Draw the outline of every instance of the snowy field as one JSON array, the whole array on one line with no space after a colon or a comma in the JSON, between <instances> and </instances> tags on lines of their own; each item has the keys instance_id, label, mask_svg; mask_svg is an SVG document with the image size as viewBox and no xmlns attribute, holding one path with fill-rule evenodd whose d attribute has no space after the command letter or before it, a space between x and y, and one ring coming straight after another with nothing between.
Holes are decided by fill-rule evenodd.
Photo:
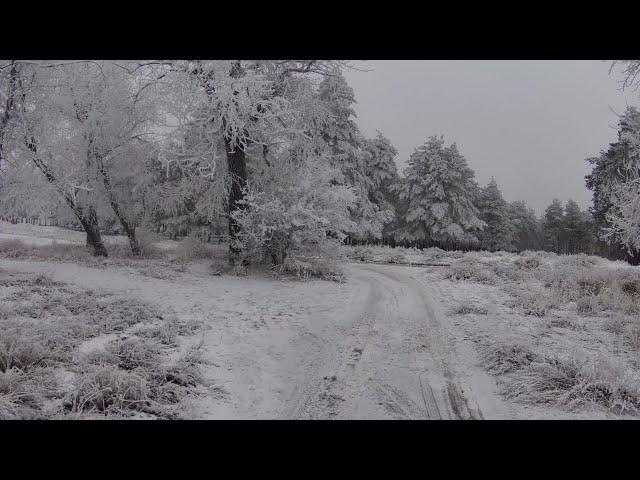
<instances>
[{"instance_id":1,"label":"snowy field","mask_svg":"<svg viewBox=\"0 0 640 480\"><path fill-rule=\"evenodd\" d=\"M565 257L542 252L508 253L469 253L375 247L347 247L346 281L302 280L254 270L239 276L225 269L225 246L154 239L144 259L130 258L123 237L107 237L111 257L97 260L86 251L84 233L55 228L0 222L0 418L465 418L635 418L640 407L640 272L625 264L582 255Z\"/></svg>"}]
</instances>

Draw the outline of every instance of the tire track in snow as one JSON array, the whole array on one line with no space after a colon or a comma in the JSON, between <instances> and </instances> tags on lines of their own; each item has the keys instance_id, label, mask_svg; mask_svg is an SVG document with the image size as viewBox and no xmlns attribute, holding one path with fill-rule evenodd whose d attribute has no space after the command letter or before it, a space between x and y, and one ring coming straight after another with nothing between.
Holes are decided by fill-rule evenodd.
<instances>
[{"instance_id":1,"label":"tire track in snow","mask_svg":"<svg viewBox=\"0 0 640 480\"><path fill-rule=\"evenodd\" d=\"M295 391L282 417L317 419L351 418L436 419L478 417L468 407L451 367L454 362L449 354L450 346L446 344L439 327L436 314L419 285L399 267L364 265L353 265L351 281L359 282L362 293L360 303L341 319L336 319L336 327L325 340L328 347L316 356L313 367L308 369L306 382Z\"/></svg>"}]
</instances>

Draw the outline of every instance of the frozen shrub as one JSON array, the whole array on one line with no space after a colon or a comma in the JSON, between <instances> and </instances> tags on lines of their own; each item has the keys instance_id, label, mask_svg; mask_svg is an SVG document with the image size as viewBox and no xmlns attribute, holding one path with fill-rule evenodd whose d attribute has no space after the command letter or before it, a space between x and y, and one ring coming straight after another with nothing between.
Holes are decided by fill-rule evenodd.
<instances>
[{"instance_id":1,"label":"frozen shrub","mask_svg":"<svg viewBox=\"0 0 640 480\"><path fill-rule=\"evenodd\" d=\"M495 273L497 277L505 281L512 282L520 282L524 279L522 275L518 269L514 268L513 264L505 262L493 262L486 267L489 268Z\"/></svg>"},{"instance_id":2,"label":"frozen shrub","mask_svg":"<svg viewBox=\"0 0 640 480\"><path fill-rule=\"evenodd\" d=\"M604 328L605 330L615 334L620 335L624 332L626 321L625 319L621 317L616 315L608 318L605 323Z\"/></svg>"},{"instance_id":3,"label":"frozen shrub","mask_svg":"<svg viewBox=\"0 0 640 480\"><path fill-rule=\"evenodd\" d=\"M174 252L177 259L184 260L207 259L213 258L215 254L216 246L206 243L191 237L187 237L180 242Z\"/></svg>"},{"instance_id":4,"label":"frozen shrub","mask_svg":"<svg viewBox=\"0 0 640 480\"><path fill-rule=\"evenodd\" d=\"M455 263L451 268L447 274L447 278L454 280L460 280L471 281L490 285L494 285L498 283L498 278L495 273L477 260L472 258L465 257Z\"/></svg>"},{"instance_id":5,"label":"frozen shrub","mask_svg":"<svg viewBox=\"0 0 640 480\"><path fill-rule=\"evenodd\" d=\"M68 361L72 352L74 343L80 338L85 336L86 330L83 322L74 322L73 319L64 318L55 323L38 318L34 319L14 316L9 319L0 321L0 370L14 366L21 369L27 369L33 366L39 366L54 365L60 362Z\"/></svg>"},{"instance_id":6,"label":"frozen shrub","mask_svg":"<svg viewBox=\"0 0 640 480\"><path fill-rule=\"evenodd\" d=\"M75 261L86 261L94 258L92 255L84 245L61 243L54 242L52 244L40 246L30 246L26 249L20 252L21 257L41 259L52 260Z\"/></svg>"},{"instance_id":7,"label":"frozen shrub","mask_svg":"<svg viewBox=\"0 0 640 480\"><path fill-rule=\"evenodd\" d=\"M285 259L283 263L273 268L278 274L292 274L299 278L305 279L316 278L341 282L345 281L345 275L341 267L337 262L317 257L290 256Z\"/></svg>"},{"instance_id":8,"label":"frozen shrub","mask_svg":"<svg viewBox=\"0 0 640 480\"><path fill-rule=\"evenodd\" d=\"M399 252L393 252L386 256L385 261L386 263L397 264L403 264L407 263L407 259L404 253L397 251Z\"/></svg>"},{"instance_id":9,"label":"frozen shrub","mask_svg":"<svg viewBox=\"0 0 640 480\"><path fill-rule=\"evenodd\" d=\"M595 266L600 263L601 263L602 259L598 257L580 253L578 254L563 256L559 259L559 264L569 266L574 266L579 269L587 269Z\"/></svg>"},{"instance_id":10,"label":"frozen shrub","mask_svg":"<svg viewBox=\"0 0 640 480\"><path fill-rule=\"evenodd\" d=\"M6 372L13 368L24 370L42 364L46 358L46 353L39 344L28 341L29 339L22 337L15 333L7 331L3 331L0 337L0 372Z\"/></svg>"},{"instance_id":11,"label":"frozen shrub","mask_svg":"<svg viewBox=\"0 0 640 480\"><path fill-rule=\"evenodd\" d=\"M133 299L111 298L100 301L90 301L73 303L67 307L71 313L85 319L89 325L93 325L99 329L101 333L111 333L124 331L127 328L140 323L147 323L155 321L159 315L158 310L150 305Z\"/></svg>"},{"instance_id":12,"label":"frozen shrub","mask_svg":"<svg viewBox=\"0 0 640 480\"><path fill-rule=\"evenodd\" d=\"M488 310L484 307L468 303L464 303L466 304L461 304L453 308L451 312L453 314L464 315L469 314L484 315L488 314Z\"/></svg>"},{"instance_id":13,"label":"frozen shrub","mask_svg":"<svg viewBox=\"0 0 640 480\"><path fill-rule=\"evenodd\" d=\"M83 358L85 362L91 365L108 365L117 366L119 362L118 356L106 350L98 349L89 352L85 354Z\"/></svg>"},{"instance_id":14,"label":"frozen shrub","mask_svg":"<svg viewBox=\"0 0 640 480\"><path fill-rule=\"evenodd\" d=\"M528 270L536 269L541 266L541 262L539 258L530 256L528 257L519 257L514 261L514 265L521 269Z\"/></svg>"},{"instance_id":15,"label":"frozen shrub","mask_svg":"<svg viewBox=\"0 0 640 480\"><path fill-rule=\"evenodd\" d=\"M543 292L521 287L513 291L514 297L511 302L510 306L519 310L525 315L529 315L544 318L550 310L558 307L555 301Z\"/></svg>"},{"instance_id":16,"label":"frozen shrub","mask_svg":"<svg viewBox=\"0 0 640 480\"><path fill-rule=\"evenodd\" d=\"M157 346L147 340L142 340L135 338L129 338L122 340L116 340L109 343L106 350L117 358L118 366L125 370L133 370L140 367L150 368L155 367L159 364L159 350Z\"/></svg>"},{"instance_id":17,"label":"frozen shrub","mask_svg":"<svg viewBox=\"0 0 640 480\"><path fill-rule=\"evenodd\" d=\"M596 297L592 295L584 295L577 300L576 305L576 311L582 315L595 315L602 310L601 309Z\"/></svg>"},{"instance_id":18,"label":"frozen shrub","mask_svg":"<svg viewBox=\"0 0 640 480\"><path fill-rule=\"evenodd\" d=\"M198 368L194 363L186 361L180 361L174 365L164 369L163 373L165 382L175 384L181 386L194 386L201 382L201 376Z\"/></svg>"},{"instance_id":19,"label":"frozen shrub","mask_svg":"<svg viewBox=\"0 0 640 480\"><path fill-rule=\"evenodd\" d=\"M152 339L163 345L169 346L173 346L177 345L177 331L169 325L144 325L134 331L136 335L142 338Z\"/></svg>"},{"instance_id":20,"label":"frozen shrub","mask_svg":"<svg viewBox=\"0 0 640 480\"><path fill-rule=\"evenodd\" d=\"M61 283L53 281L54 280L45 275L37 275L33 282L35 284L33 285L45 287L59 286L63 285Z\"/></svg>"},{"instance_id":21,"label":"frozen shrub","mask_svg":"<svg viewBox=\"0 0 640 480\"><path fill-rule=\"evenodd\" d=\"M16 239L2 239L0 242L0 255L11 258L24 256L24 255L28 248L26 244L22 240Z\"/></svg>"},{"instance_id":22,"label":"frozen shrub","mask_svg":"<svg viewBox=\"0 0 640 480\"><path fill-rule=\"evenodd\" d=\"M140 250L140 256L146 258L152 257L156 256L159 252L154 244L162 239L161 237L155 233L146 229L138 228L136 231L136 239L138 243Z\"/></svg>"},{"instance_id":23,"label":"frozen shrub","mask_svg":"<svg viewBox=\"0 0 640 480\"><path fill-rule=\"evenodd\" d=\"M241 227L238 246L247 260L268 265L281 265L292 252L303 250L323 250L325 258L331 258L332 253L337 253L346 231L357 232L359 228L351 219L350 209L356 208L356 195L350 188L336 184L335 179L336 172L321 160L309 162L281 162L279 173L269 170L264 173L274 177L266 180L272 183L268 191L249 191L242 202L244 207L231 214Z\"/></svg>"},{"instance_id":24,"label":"frozen shrub","mask_svg":"<svg viewBox=\"0 0 640 480\"><path fill-rule=\"evenodd\" d=\"M5 420L27 420L32 418L32 412L31 410L12 401L10 397L0 394L0 421Z\"/></svg>"},{"instance_id":25,"label":"frozen shrub","mask_svg":"<svg viewBox=\"0 0 640 480\"><path fill-rule=\"evenodd\" d=\"M171 404L179 402L192 388L200 384L203 380L200 372L199 365L202 361L202 343L187 350L174 364L167 366L162 366L148 371L148 379L150 387L151 398L158 402Z\"/></svg>"},{"instance_id":26,"label":"frozen shrub","mask_svg":"<svg viewBox=\"0 0 640 480\"><path fill-rule=\"evenodd\" d=\"M423 257L424 255L425 260L429 261L433 261L443 259L447 257L449 253L455 253L453 252L447 252L437 247L431 247L422 251Z\"/></svg>"},{"instance_id":27,"label":"frozen shrub","mask_svg":"<svg viewBox=\"0 0 640 480\"><path fill-rule=\"evenodd\" d=\"M575 301L580 303L580 308L587 312L586 300L580 300L584 297L594 297L589 300L591 306L600 310L630 314L636 314L640 312L640 296L635 293L636 284L640 282L640 273L629 269L622 270L592 267L585 268L568 267L564 265L544 274L545 286L551 289L555 296L564 301ZM593 257L586 257L587 262Z\"/></svg>"},{"instance_id":28,"label":"frozen shrub","mask_svg":"<svg viewBox=\"0 0 640 480\"><path fill-rule=\"evenodd\" d=\"M546 358L531 363L522 369L507 382L505 390L508 396L528 403L549 404L575 409L590 404L596 404L621 413L637 413L640 406L640 390L637 378L601 360L597 362L581 360L568 356Z\"/></svg>"},{"instance_id":29,"label":"frozen shrub","mask_svg":"<svg viewBox=\"0 0 640 480\"><path fill-rule=\"evenodd\" d=\"M354 260L364 262L372 262L376 260L375 255L372 248L368 246L356 246L350 249L347 249L347 257Z\"/></svg>"},{"instance_id":30,"label":"frozen shrub","mask_svg":"<svg viewBox=\"0 0 640 480\"><path fill-rule=\"evenodd\" d=\"M125 415L131 410L141 410L148 402L148 389L144 378L135 373L122 371L112 366L97 366L91 368L80 376L78 386L67 401L67 406L72 412L95 411L107 414Z\"/></svg>"},{"instance_id":31,"label":"frozen shrub","mask_svg":"<svg viewBox=\"0 0 640 480\"><path fill-rule=\"evenodd\" d=\"M636 297L640 296L640 278L622 278L620 282L622 293L632 296L636 296Z\"/></svg>"},{"instance_id":32,"label":"frozen shrub","mask_svg":"<svg viewBox=\"0 0 640 480\"><path fill-rule=\"evenodd\" d=\"M164 397L155 395L150 386L162 388L151 381L156 372L165 372L164 392L172 389L175 402L189 394L199 379L197 352L189 351L174 364L164 365L160 339L164 339L176 346L176 335L191 335L201 328L200 321L179 319L174 315L160 315L154 307L139 301L81 290L52 281L46 277L15 275L0 278L0 285L16 287L9 295L4 295L0 304L8 315L0 320L0 418L86 418L93 415L126 416L136 413L152 417L173 418L180 413L180 404L167 409L168 392ZM104 349L98 348L86 353L80 348L85 341L104 335L125 331L129 337L112 340ZM133 336L145 331L149 333L148 339Z\"/></svg>"},{"instance_id":33,"label":"frozen shrub","mask_svg":"<svg viewBox=\"0 0 640 480\"><path fill-rule=\"evenodd\" d=\"M640 352L640 326L636 323L629 326L625 334L625 338L630 347L636 352Z\"/></svg>"},{"instance_id":34,"label":"frozen shrub","mask_svg":"<svg viewBox=\"0 0 640 480\"><path fill-rule=\"evenodd\" d=\"M545 259L555 258L558 256L555 252L541 251L524 250L518 254L521 257L534 257L540 259L540 260Z\"/></svg>"},{"instance_id":35,"label":"frozen shrub","mask_svg":"<svg viewBox=\"0 0 640 480\"><path fill-rule=\"evenodd\" d=\"M43 412L45 402L55 393L55 387L51 378L51 369L36 369L27 372L13 368L0 373L0 420L15 419L30 419L45 418L47 414Z\"/></svg>"},{"instance_id":36,"label":"frozen shrub","mask_svg":"<svg viewBox=\"0 0 640 480\"><path fill-rule=\"evenodd\" d=\"M580 325L576 324L571 320L567 318L559 317L555 317L550 319L547 325L550 327L563 328L574 330L580 329Z\"/></svg>"},{"instance_id":37,"label":"frozen shrub","mask_svg":"<svg viewBox=\"0 0 640 480\"><path fill-rule=\"evenodd\" d=\"M508 373L525 367L538 358L538 356L530 350L530 348L522 344L504 344L500 343L481 347L480 352L480 358L487 371L493 374L499 375Z\"/></svg>"}]
</instances>

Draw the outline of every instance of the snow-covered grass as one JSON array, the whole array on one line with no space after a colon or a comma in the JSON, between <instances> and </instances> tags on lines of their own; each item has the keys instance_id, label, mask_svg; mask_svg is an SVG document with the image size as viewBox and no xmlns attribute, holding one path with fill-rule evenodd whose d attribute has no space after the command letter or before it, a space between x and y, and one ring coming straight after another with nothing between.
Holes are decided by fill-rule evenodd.
<instances>
[{"instance_id":1,"label":"snow-covered grass","mask_svg":"<svg viewBox=\"0 0 640 480\"><path fill-rule=\"evenodd\" d=\"M290 280L296 271L281 272L276 278L250 270L241 278L210 270L216 258L226 259L226 245L206 245L164 241L151 235L147 240L158 252L140 259L113 256L97 260L80 244L34 246L28 237L1 239L0 267L13 272L33 272L33 276L3 273L11 282L0 285L0 326L3 339L9 339L1 356L5 371L0 374L0 415L5 418L112 417L172 417L186 415L188 392L202 389L200 383L221 386L192 401L196 418L275 418L282 414L282 406L296 392L303 377L300 364L310 373L317 351L334 341L322 340L329 331L343 336L342 317L364 300L358 296L369 277L367 266L354 267L357 274L345 283ZM428 301L438 305L450 340L443 348L458 351L460 372L479 371L487 378L478 380L480 395L497 405L504 401L510 410L499 418L602 418L637 413L640 364L639 269L588 255L563 256L542 252L507 253L426 251L380 247L345 247L345 254L360 263L366 255L373 262L429 265L416 268L375 267L405 272L425 282ZM203 349L185 353L186 339L200 333L203 322ZM42 250L55 248L79 255L40 257ZM13 251L33 248L36 253L10 258ZM199 367L198 351L205 353L207 368ZM501 396L486 390L494 388L490 375L496 379ZM306 268L320 268L313 264L299 269L302 278ZM133 293L145 302L130 299Z\"/></svg>"},{"instance_id":2,"label":"snow-covered grass","mask_svg":"<svg viewBox=\"0 0 640 480\"><path fill-rule=\"evenodd\" d=\"M459 251L454 251L448 252L439 248L435 247L425 249L398 247L393 248L389 246L362 245L358 246L343 246L345 256L353 261L368 263L382 263L408 265L412 265L429 264L441 262L448 262L454 258L462 258L463 252Z\"/></svg>"},{"instance_id":3,"label":"snow-covered grass","mask_svg":"<svg viewBox=\"0 0 640 480\"><path fill-rule=\"evenodd\" d=\"M101 334L73 342L75 355L64 361L70 365L67 369L56 367L51 372L39 366L24 374L11 370L2 379L20 382L19 390L27 392L32 384L38 400L34 408L17 408L13 402L5 415L14 418L50 418L62 415L85 416L118 417L123 415L173 417L175 410L181 418L280 418L285 404L310 372L317 355L318 337L332 331L333 323L340 323L343 313L359 306L354 292L362 285L313 279L299 280L291 272L272 275L268 272L249 270L242 277L228 274L227 244L204 246L213 250L214 258L201 259L191 253L190 241L174 242L150 237L152 245L159 250L159 258L116 258L113 248L108 259L96 259L87 251L81 259L41 258L37 255L11 258L0 251L0 270L17 274L47 275L72 291L91 289L114 300L135 297L162 314L163 318L127 326L127 330ZM48 378L57 408L44 410L49 401L40 388L45 382ZM185 351L185 345L197 339L202 357ZM139 403L137 387L144 386L145 398L157 403ZM83 241L73 246L79 251L85 249L81 232L71 232ZM118 394L103 396L97 392L107 389ZM27 237L22 237L28 249L34 243ZM184 253L190 259L171 261ZM137 363L137 367L127 371L124 366ZM160 367L153 365L157 359L162 359ZM199 394L184 396L193 389ZM217 258L225 264L218 269ZM63 400L67 409L59 410ZM119 345L129 339L137 341ZM86 375L87 383L79 383ZM6 306L0 299L0 309Z\"/></svg>"},{"instance_id":4,"label":"snow-covered grass","mask_svg":"<svg viewBox=\"0 0 640 480\"><path fill-rule=\"evenodd\" d=\"M50 226L41 226L24 223L18 223L14 224L0 220L0 240L6 240L13 239L20 240L33 246L42 246L54 244L64 244L85 245L86 240L86 236L84 232L60 227ZM126 237L122 236L103 235L103 240L107 246L115 244L126 245L127 241Z\"/></svg>"},{"instance_id":5,"label":"snow-covered grass","mask_svg":"<svg viewBox=\"0 0 640 480\"><path fill-rule=\"evenodd\" d=\"M500 391L506 399L517 402L524 418L545 416L539 408L555 408L567 412L603 412L607 415L640 414L640 268L587 255L560 255L544 252L507 253L467 252L460 258L449 258L451 266L423 270L422 280L436 285L443 297L439 300L446 306L452 331L473 344L480 364L492 375L496 376Z\"/></svg>"},{"instance_id":6,"label":"snow-covered grass","mask_svg":"<svg viewBox=\"0 0 640 480\"><path fill-rule=\"evenodd\" d=\"M195 326L182 323L170 312L161 312L153 305L130 298L85 289L54 281L43 275L12 274L0 272L0 419L55 418L79 418L96 415L111 418L138 416L173 418L181 414L183 407L180 403L200 381L197 357L192 352L180 353L178 335L195 333ZM158 333L145 335L138 332L152 332L154 327ZM161 341L168 332L171 341Z\"/></svg>"},{"instance_id":7,"label":"snow-covered grass","mask_svg":"<svg viewBox=\"0 0 640 480\"><path fill-rule=\"evenodd\" d=\"M0 258L56 261L105 268L114 266L132 269L144 275L156 278L176 278L185 273L190 265L204 261L208 262L213 272L227 269L227 244L208 244L189 238L178 241L167 240L153 233L141 230L137 234L142 252L142 256L132 256L126 237L120 236L103 236L108 251L109 257L93 257L91 249L87 248L85 233L56 227L43 227L26 224L16 224L0 221Z\"/></svg>"},{"instance_id":8,"label":"snow-covered grass","mask_svg":"<svg viewBox=\"0 0 640 480\"><path fill-rule=\"evenodd\" d=\"M91 249L86 247L84 233L55 227L42 227L26 224L11 224L0 220L0 258L55 261L102 267L113 266L131 268L150 277L167 279L177 277L185 273L190 265L207 261L212 272L228 273L238 275L247 275L247 268L241 266L233 267L228 266L228 243L208 244L192 238L185 238L179 241L168 240L156 234L143 230L138 231L137 236L141 249L141 256L132 256L126 237L120 236L105 236L104 240L108 250L109 257L93 257ZM253 273L268 273L281 277L293 277L307 280L313 278L343 282L346 276L342 268L344 256L342 251L330 252L297 249L292 251L282 264L267 271L263 265L251 265L248 270Z\"/></svg>"}]
</instances>

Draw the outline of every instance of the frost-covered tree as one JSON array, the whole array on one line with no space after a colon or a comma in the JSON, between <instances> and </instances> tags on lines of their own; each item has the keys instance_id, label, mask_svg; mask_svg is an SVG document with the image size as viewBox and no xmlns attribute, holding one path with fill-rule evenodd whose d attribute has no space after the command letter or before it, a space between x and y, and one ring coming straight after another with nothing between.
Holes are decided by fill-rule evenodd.
<instances>
[{"instance_id":1,"label":"frost-covered tree","mask_svg":"<svg viewBox=\"0 0 640 480\"><path fill-rule=\"evenodd\" d=\"M508 204L508 211L509 221L513 230L513 246L517 251L530 250L536 250L542 248L541 233L541 225L534 211L523 201L516 201Z\"/></svg>"},{"instance_id":2,"label":"frost-covered tree","mask_svg":"<svg viewBox=\"0 0 640 480\"><path fill-rule=\"evenodd\" d=\"M12 167L3 174L3 188L12 194L11 208L41 212L39 205L66 205L87 232L87 239L98 254L106 255L99 228L115 221L129 238L132 252L139 252L135 228L144 224L173 235L185 235L201 227L211 233L226 216L230 240L230 261L250 258L239 249L248 237L241 235L243 210L249 215L267 214L260 202L294 206L287 192L293 180L306 185L299 172L306 172L317 187L343 193L340 208L327 201L310 204L338 209L322 214L335 219L346 207L350 221L330 221L322 236L337 239L346 234L356 238L380 237L383 226L393 218L395 198L389 189L397 179L394 147L381 135L365 140L354 121L353 93L341 74L342 62L289 60L283 61L121 61L7 62L0 65L0 82L5 101L0 118L0 162ZM34 167L41 176L37 181L27 182ZM296 242L283 241L285 250L298 248ZM27 190L32 192L28 202L21 200ZM286 255L279 254L270 258L280 262ZM245 194L251 195L251 202L243 201Z\"/></svg>"},{"instance_id":3,"label":"frost-covered tree","mask_svg":"<svg viewBox=\"0 0 640 480\"><path fill-rule=\"evenodd\" d=\"M399 197L408 201L404 238L409 240L430 241L441 243L450 242L457 244L477 244L477 232L485 226L473 201L477 193L477 185L474 180L474 172L469 168L465 159L459 152L455 143L445 148L444 137L433 136L411 154L402 182L398 185Z\"/></svg>"},{"instance_id":4,"label":"frost-covered tree","mask_svg":"<svg viewBox=\"0 0 640 480\"><path fill-rule=\"evenodd\" d=\"M596 157L586 159L593 165L591 173L586 176L586 186L593 191L593 216L601 237L614 245L618 245L628 253L628 260L633 263L640 263L640 251L632 244L625 243L630 237L624 234L618 227L623 224L629 224L622 212L623 207L627 213L632 197L633 187L626 187L640 177L640 111L634 107L628 107L620 119L618 131L618 141L611 144L607 150L602 152Z\"/></svg>"},{"instance_id":5,"label":"frost-covered tree","mask_svg":"<svg viewBox=\"0 0 640 480\"><path fill-rule=\"evenodd\" d=\"M9 61L1 66L9 69L10 75L9 85L15 85L14 89L5 90L13 96L11 113L12 131L12 141L9 146L4 138L4 160L16 166L32 163L71 210L87 234L88 243L93 246L95 255L106 256L107 252L101 238L97 215L97 206L98 200L95 189L95 172L85 150L76 148L80 142L76 132L69 122L67 111L76 107L59 93L66 87L66 80L58 64L42 65L36 62Z\"/></svg>"},{"instance_id":6,"label":"frost-covered tree","mask_svg":"<svg viewBox=\"0 0 640 480\"><path fill-rule=\"evenodd\" d=\"M626 249L629 255L630 262L634 264L640 264L640 177L618 186L614 192L613 199L616 209L608 212L607 217L609 224L606 235L617 238Z\"/></svg>"},{"instance_id":7,"label":"frost-covered tree","mask_svg":"<svg viewBox=\"0 0 640 480\"><path fill-rule=\"evenodd\" d=\"M564 244L565 235L564 224L564 210L561 201L558 199L553 199L552 203L545 209L542 226L545 249L558 253L562 253L562 249Z\"/></svg>"},{"instance_id":8,"label":"frost-covered tree","mask_svg":"<svg viewBox=\"0 0 640 480\"><path fill-rule=\"evenodd\" d=\"M234 212L247 207L243 199L252 169L264 167L254 163L263 162L267 167L276 151L297 147L306 142L295 142L304 136L298 119L300 111L291 103L291 97L302 96L294 79L311 75L322 76L331 71L335 62L307 61L197 61L161 62L170 81L162 80L167 86L166 114L179 126L173 129L172 145L176 143L185 147L182 151L168 153L167 157L175 157L205 165L209 175L225 178L224 186L227 192L226 209L229 224L230 248L230 260L233 264L241 257L240 242L233 241L241 231ZM219 140L222 140L224 161L219 163L216 158ZM189 136L199 140L191 145L185 145L185 139Z\"/></svg>"},{"instance_id":9,"label":"frost-covered tree","mask_svg":"<svg viewBox=\"0 0 640 480\"><path fill-rule=\"evenodd\" d=\"M566 202L563 221L564 223L564 231L566 244L565 251L572 254L589 251L591 237L589 229L588 215L581 211L579 206L574 200L571 199Z\"/></svg>"},{"instance_id":10,"label":"frost-covered tree","mask_svg":"<svg viewBox=\"0 0 640 480\"><path fill-rule=\"evenodd\" d=\"M398 177L397 165L395 161L397 150L383 134L378 131L375 138L365 140L363 146L365 157L365 174L368 183L370 200L377 204L381 211L386 211L393 212L394 208L392 202L390 189L392 184L397 181Z\"/></svg>"},{"instance_id":11,"label":"frost-covered tree","mask_svg":"<svg viewBox=\"0 0 640 480\"><path fill-rule=\"evenodd\" d=\"M393 218L393 210L387 202L381 201L380 188L384 182L392 177L393 171L395 151L388 141L380 135L369 141L365 140L355 122L356 115L354 110L355 98L352 88L348 85L345 78L338 73L326 76L319 85L319 97L325 116L319 123L319 129L323 143L320 147L320 152L329 156L331 163L339 173L334 182L351 188L356 196L356 201L351 210L352 218L357 229L349 234L355 238L380 237L383 226Z\"/></svg>"},{"instance_id":12,"label":"frost-covered tree","mask_svg":"<svg viewBox=\"0 0 640 480\"><path fill-rule=\"evenodd\" d=\"M233 213L235 219L242 227L236 241L241 242L241 251L255 261L277 266L282 264L292 251L299 254L310 247L314 249L316 255L331 248L335 250L344 237L344 232L354 228L349 211L357 199L350 188L333 182L335 176L327 162L323 162L319 159L309 159L302 163L295 161L281 161L278 169L272 169L269 173L269 179L275 188L264 191L249 191L244 201L246 207Z\"/></svg>"},{"instance_id":13,"label":"frost-covered tree","mask_svg":"<svg viewBox=\"0 0 640 480\"><path fill-rule=\"evenodd\" d=\"M142 198L149 179L144 167L146 158L152 148L146 138L151 135L150 129L154 124L154 97L149 95L153 91L144 77L137 77L113 62L88 62L59 67L63 81L57 92L61 112L65 115L69 131L74 131L77 138L74 147L84 152L89 175L93 176L95 170L97 183L93 186L105 199L129 240L131 250L135 254L141 254L135 232L142 218Z\"/></svg>"},{"instance_id":14,"label":"frost-covered tree","mask_svg":"<svg viewBox=\"0 0 640 480\"><path fill-rule=\"evenodd\" d=\"M622 83L623 88L637 88L640 83L640 60L619 60L612 62L610 72L618 65L622 67L622 74L623 78Z\"/></svg>"},{"instance_id":15,"label":"frost-covered tree","mask_svg":"<svg viewBox=\"0 0 640 480\"><path fill-rule=\"evenodd\" d=\"M480 246L491 251L503 250L508 251L512 249L513 245L513 227L510 221L508 205L504 199L495 179L492 177L489 183L486 187L480 189L477 205L480 213L479 217L486 223L485 227L479 234Z\"/></svg>"},{"instance_id":16,"label":"frost-covered tree","mask_svg":"<svg viewBox=\"0 0 640 480\"><path fill-rule=\"evenodd\" d=\"M129 238L131 248L135 255L140 251L134 232L141 219L144 188L149 178L144 169L145 159L153 148L145 138L151 134L155 99L148 95L154 90L143 76L131 74L123 64L103 61L45 62L17 62L20 78L21 91L17 97L22 107L17 116L22 141L14 141L15 162L33 163L65 200L87 232L87 243L93 246L97 255L107 254L100 236L99 218L104 218L105 205L108 209L105 220L115 219ZM45 192L33 188L32 195L40 198Z\"/></svg>"}]
</instances>

